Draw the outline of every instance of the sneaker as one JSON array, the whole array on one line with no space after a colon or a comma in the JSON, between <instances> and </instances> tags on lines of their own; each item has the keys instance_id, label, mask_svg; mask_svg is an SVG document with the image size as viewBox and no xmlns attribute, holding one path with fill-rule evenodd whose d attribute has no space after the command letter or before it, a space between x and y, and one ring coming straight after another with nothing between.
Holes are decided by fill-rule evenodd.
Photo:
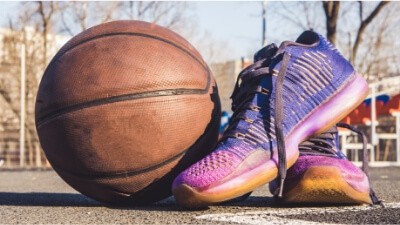
<instances>
[{"instance_id":1,"label":"sneaker","mask_svg":"<svg viewBox=\"0 0 400 225\"><path fill-rule=\"evenodd\" d=\"M287 41L283 42L279 48L272 44L260 50L255 56L256 62L243 70L238 76L235 88L231 97L233 102L232 106L233 114L229 125L222 138L214 151L210 154L184 171L174 180L172 189L178 204L187 207L201 207L239 197L275 179L279 174L281 187L286 175L286 169L295 163L299 154L298 145L312 135L327 129L339 121L359 104L367 94L368 88L366 81L356 73L350 63L322 36L312 31L305 31L295 42Z\"/></svg>"},{"instance_id":2,"label":"sneaker","mask_svg":"<svg viewBox=\"0 0 400 225\"><path fill-rule=\"evenodd\" d=\"M376 196L370 185L368 174L368 152L366 146L367 142L364 134L350 126L345 124L338 124L338 126L347 128L358 133L363 139L363 149L364 153L363 162L363 171L348 160L339 148L339 140L337 128L333 127L327 131L318 135L313 136L299 145L300 156L296 162L287 172L282 201L288 203L348 204L379 204L380 200ZM275 180L269 184L270 191L276 196L279 188L279 180Z\"/></svg>"}]
</instances>

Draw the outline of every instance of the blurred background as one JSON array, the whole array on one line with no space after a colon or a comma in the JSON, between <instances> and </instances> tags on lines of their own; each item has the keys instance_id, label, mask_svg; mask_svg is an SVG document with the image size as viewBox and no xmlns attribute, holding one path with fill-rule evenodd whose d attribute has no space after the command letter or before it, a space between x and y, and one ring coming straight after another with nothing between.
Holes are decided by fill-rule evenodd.
<instances>
[{"instance_id":1,"label":"blurred background","mask_svg":"<svg viewBox=\"0 0 400 225\"><path fill-rule=\"evenodd\" d=\"M233 89L238 73L245 67L252 63L252 55L261 47L274 42L278 45L285 40L294 40L303 30L312 29L326 36L369 82L370 94L361 105L343 120L365 131L369 139L370 162L374 166L400 166L400 40L398 36L400 32L400 2L332 2L328 1L304 2L259 1L251 2L156 2L152 1L72 2L67 1L59 2L50 1L22 2L13 1L0 3L0 168L50 168L37 137L34 118L34 107L37 89L44 70L51 59L62 45L72 37L84 30L98 24L115 20L142 20L168 27L187 39L198 49L212 70L218 83L224 114L223 122L227 122L231 113L229 97ZM361 144L357 137L341 130L341 142L343 151L349 158L357 163L361 160Z\"/></svg>"}]
</instances>

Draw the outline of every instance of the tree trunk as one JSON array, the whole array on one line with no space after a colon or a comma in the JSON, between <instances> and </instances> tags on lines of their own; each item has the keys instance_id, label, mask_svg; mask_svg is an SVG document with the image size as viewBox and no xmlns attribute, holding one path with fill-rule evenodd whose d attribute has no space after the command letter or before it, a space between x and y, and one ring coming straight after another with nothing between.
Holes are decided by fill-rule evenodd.
<instances>
[{"instance_id":1,"label":"tree trunk","mask_svg":"<svg viewBox=\"0 0 400 225\"><path fill-rule=\"evenodd\" d=\"M326 1L322 2L326 18L327 37L330 42L334 45L336 44L336 32L338 17L339 13L340 3L339 1Z\"/></svg>"}]
</instances>

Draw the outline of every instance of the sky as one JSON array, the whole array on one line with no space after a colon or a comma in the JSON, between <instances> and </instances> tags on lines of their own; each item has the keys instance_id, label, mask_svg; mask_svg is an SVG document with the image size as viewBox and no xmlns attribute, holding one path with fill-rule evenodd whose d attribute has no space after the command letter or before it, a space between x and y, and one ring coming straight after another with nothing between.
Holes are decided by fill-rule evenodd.
<instances>
[{"instance_id":1,"label":"sky","mask_svg":"<svg viewBox=\"0 0 400 225\"><path fill-rule=\"evenodd\" d=\"M195 24L200 27L201 30L206 31L211 35L214 40L230 50L218 57L214 60L223 61L233 59L238 59L250 56L261 47L262 28L261 9L261 2L248 2L212 1L203 1L201 2L196 1L189 2ZM0 2L0 24L4 26L7 24L8 17L17 14L19 2ZM268 34L274 34L274 40L278 40L283 41L284 37L278 33L273 31L273 26L267 23L267 41L268 39ZM267 10L267 17L269 15ZM290 38L296 38L294 36Z\"/></svg>"},{"instance_id":2,"label":"sky","mask_svg":"<svg viewBox=\"0 0 400 225\"><path fill-rule=\"evenodd\" d=\"M198 24L205 30L209 31L216 40L223 42L234 50L229 54L234 58L239 58L248 54L248 52L256 48L261 47L262 28L261 11L261 2L196 2L195 6L198 17Z\"/></svg>"},{"instance_id":3,"label":"sky","mask_svg":"<svg viewBox=\"0 0 400 225\"><path fill-rule=\"evenodd\" d=\"M209 31L216 40L223 43L233 51L229 51L229 56L221 56L227 59L239 59L242 57L251 57L256 51L262 47L262 3L253 1L206 1L202 2L194 2L195 12L198 18L197 20L200 27L205 30ZM274 8L271 7L271 3L268 3L266 17L267 21L266 26L266 38L268 44L273 42L278 44L285 40L295 40L302 30L290 23L287 23L285 29L279 29L280 23L275 22L280 20L274 13Z\"/></svg>"}]
</instances>

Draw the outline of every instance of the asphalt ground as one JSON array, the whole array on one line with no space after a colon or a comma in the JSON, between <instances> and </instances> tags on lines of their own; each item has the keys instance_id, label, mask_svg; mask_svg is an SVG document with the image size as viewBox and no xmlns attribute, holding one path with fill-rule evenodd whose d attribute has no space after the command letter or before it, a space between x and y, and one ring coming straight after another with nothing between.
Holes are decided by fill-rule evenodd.
<instances>
[{"instance_id":1,"label":"asphalt ground","mask_svg":"<svg viewBox=\"0 0 400 225\"><path fill-rule=\"evenodd\" d=\"M371 168L370 172L373 185L378 196L385 201L386 209L378 206L372 207L366 205L360 206L303 206L295 205L283 206L277 203L271 196L266 186L257 190L245 201L237 203L229 203L222 205L212 206L207 209L191 211L183 209L177 205L172 197L150 206L127 208L112 208L90 199L80 194L62 181L54 171L0 170L0 224L400 224L400 167L387 167L385 168Z\"/></svg>"}]
</instances>

